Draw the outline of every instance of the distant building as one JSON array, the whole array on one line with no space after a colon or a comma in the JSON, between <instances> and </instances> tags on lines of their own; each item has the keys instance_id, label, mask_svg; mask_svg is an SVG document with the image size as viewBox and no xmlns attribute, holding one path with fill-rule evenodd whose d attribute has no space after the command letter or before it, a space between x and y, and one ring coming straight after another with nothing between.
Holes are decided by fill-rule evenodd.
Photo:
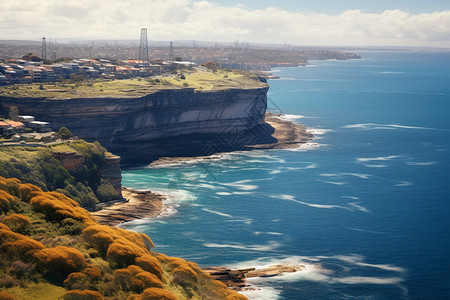
<instances>
[{"instance_id":1,"label":"distant building","mask_svg":"<svg viewBox=\"0 0 450 300\"><path fill-rule=\"evenodd\" d=\"M51 130L50 123L41 121L33 121L29 122L29 127L38 132L50 132Z\"/></svg>"},{"instance_id":2,"label":"distant building","mask_svg":"<svg viewBox=\"0 0 450 300\"><path fill-rule=\"evenodd\" d=\"M4 121L0 121L0 134L5 137L9 137L14 134L14 128L8 123Z\"/></svg>"},{"instance_id":3,"label":"distant building","mask_svg":"<svg viewBox=\"0 0 450 300\"><path fill-rule=\"evenodd\" d=\"M35 117L34 116L22 115L23 116L18 116L18 121L22 122L23 123L28 126L30 122L35 121Z\"/></svg>"},{"instance_id":4,"label":"distant building","mask_svg":"<svg viewBox=\"0 0 450 300\"><path fill-rule=\"evenodd\" d=\"M14 132L19 132L24 130L25 128L25 127L24 123L10 120L4 122L8 123L12 128L13 128Z\"/></svg>"}]
</instances>

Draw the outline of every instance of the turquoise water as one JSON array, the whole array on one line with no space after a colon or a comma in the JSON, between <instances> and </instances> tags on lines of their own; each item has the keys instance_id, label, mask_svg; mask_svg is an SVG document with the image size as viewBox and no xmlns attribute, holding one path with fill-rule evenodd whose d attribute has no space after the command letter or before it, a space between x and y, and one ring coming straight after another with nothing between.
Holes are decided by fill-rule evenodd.
<instances>
[{"instance_id":1,"label":"turquoise water","mask_svg":"<svg viewBox=\"0 0 450 300\"><path fill-rule=\"evenodd\" d=\"M154 220L141 220L129 223L125 227L149 234L157 245L156 250L197 262L201 266L218 266L245 267L278 264L303 264L307 270L279 277L251 280L257 290L245 294L253 299L447 299L450 295L450 196L450 53L384 52L361 52L363 60L341 61L316 61L309 67L274 69L281 80L270 80L270 109L286 113L288 118L314 129L318 138L302 149L261 151L227 154L216 160L195 161L181 166L127 169L123 173L123 184L131 188L156 190L174 193L164 217Z\"/></svg>"}]
</instances>

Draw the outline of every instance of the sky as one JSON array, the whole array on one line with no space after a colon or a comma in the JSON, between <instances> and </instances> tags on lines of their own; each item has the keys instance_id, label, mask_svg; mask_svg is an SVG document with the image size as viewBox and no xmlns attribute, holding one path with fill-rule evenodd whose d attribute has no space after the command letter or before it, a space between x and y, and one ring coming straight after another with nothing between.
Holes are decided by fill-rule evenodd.
<instances>
[{"instance_id":1,"label":"sky","mask_svg":"<svg viewBox=\"0 0 450 300\"><path fill-rule=\"evenodd\" d=\"M44 36L51 39L75 38L83 40L100 39L139 39L141 27L148 28L149 41L190 40L217 42L239 42L285 44L311 46L409 46L450 47L450 1L446 0L301 0L208 0L204 1L184 0L12 0L6 1L0 0L0 40L38 40Z\"/></svg>"}]
</instances>

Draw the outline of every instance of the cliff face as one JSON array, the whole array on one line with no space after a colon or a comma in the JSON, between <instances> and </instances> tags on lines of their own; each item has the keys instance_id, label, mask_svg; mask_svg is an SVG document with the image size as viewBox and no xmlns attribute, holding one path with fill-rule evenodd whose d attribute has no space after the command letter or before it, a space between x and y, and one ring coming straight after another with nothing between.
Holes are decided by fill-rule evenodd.
<instances>
[{"instance_id":1,"label":"cliff face","mask_svg":"<svg viewBox=\"0 0 450 300\"><path fill-rule=\"evenodd\" d=\"M82 169L84 160L84 156L77 153L69 152L67 153L63 152L59 152L61 153L56 153L55 152L54 157L59 160L64 168L70 172L78 172Z\"/></svg>"},{"instance_id":2,"label":"cliff face","mask_svg":"<svg viewBox=\"0 0 450 300\"><path fill-rule=\"evenodd\" d=\"M264 121L265 112L267 107L267 87L250 89L235 89L201 92L190 89L179 89L163 90L138 98L103 98L59 100L28 98L17 99L4 97L0 99L3 106L18 106L20 114L34 115L37 119L49 121L54 131L65 125L74 135L89 141L97 140L110 151L122 156L122 162L147 162L162 156L208 155L219 151L240 150L247 144L268 142L270 128Z\"/></svg>"},{"instance_id":3,"label":"cliff face","mask_svg":"<svg viewBox=\"0 0 450 300\"><path fill-rule=\"evenodd\" d=\"M122 189L121 182L122 176L121 178L120 157L118 156L112 156L108 157L105 157L104 163L101 169L100 174L101 172L101 177L109 181L119 195L122 196Z\"/></svg>"}]
</instances>

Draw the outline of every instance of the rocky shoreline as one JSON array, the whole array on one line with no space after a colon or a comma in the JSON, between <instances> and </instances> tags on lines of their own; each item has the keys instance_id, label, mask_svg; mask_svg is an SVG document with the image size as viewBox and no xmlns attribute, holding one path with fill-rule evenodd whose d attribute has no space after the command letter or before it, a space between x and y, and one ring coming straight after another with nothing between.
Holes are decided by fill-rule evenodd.
<instances>
[{"instance_id":1,"label":"rocky shoreline","mask_svg":"<svg viewBox=\"0 0 450 300\"><path fill-rule=\"evenodd\" d=\"M273 130L271 136L275 142L250 145L246 146L242 151L278 149L291 149L298 148L314 139L314 135L308 131L306 127L302 125L283 119L283 115L270 113L268 112L265 117L265 121ZM214 159L220 159L220 153L209 156L183 157L163 157L150 163L150 166L155 167L163 167L167 165L174 165L188 163L189 161L201 159L203 160Z\"/></svg>"},{"instance_id":2,"label":"rocky shoreline","mask_svg":"<svg viewBox=\"0 0 450 300\"><path fill-rule=\"evenodd\" d=\"M238 269L231 269L223 267L212 267L202 268L202 270L209 274L216 279L226 284L230 288L237 291L241 291L254 290L254 289L251 285L247 283L246 278L258 278L280 276L286 273L292 273L305 270L307 268L303 265L288 266L286 265L273 265L268 267L258 269L254 268Z\"/></svg>"},{"instance_id":3,"label":"rocky shoreline","mask_svg":"<svg viewBox=\"0 0 450 300\"><path fill-rule=\"evenodd\" d=\"M112 226L116 226L122 223L145 218L154 218L161 214L163 206L163 201L167 198L164 195L150 191L142 191L126 188L122 188L122 194L125 200L122 202L116 202L110 205L103 207L99 210L91 213L97 220L101 224Z\"/></svg>"},{"instance_id":4,"label":"rocky shoreline","mask_svg":"<svg viewBox=\"0 0 450 300\"><path fill-rule=\"evenodd\" d=\"M112 205L106 206L100 210L92 213L97 219L98 223L114 226L126 222L144 218L154 218L160 215L163 210L164 200L168 199L164 195L148 191L140 191L127 188L122 188L122 192L123 196L126 201L113 203ZM240 269L231 269L223 267L213 267L203 268L203 270L232 289L239 291L255 290L246 280L247 278L280 276L286 273L291 273L301 271L305 269L304 265L291 266L281 265L275 265L259 269L254 268ZM263 144L249 146L244 150L281 149L288 149L297 148L310 141L315 137L308 131L305 126L283 119L283 115L266 113L266 123L270 125L273 129L272 137L277 141L273 143ZM149 165L153 166L162 167L170 165L184 164L195 159L219 159L221 155L214 155L205 157L175 157L161 158Z\"/></svg>"},{"instance_id":5,"label":"rocky shoreline","mask_svg":"<svg viewBox=\"0 0 450 300\"><path fill-rule=\"evenodd\" d=\"M122 223L144 218L154 218L158 216L162 213L164 202L168 197L151 191L142 191L126 188L122 188L122 194L125 200L122 202L115 202L110 205L105 205L98 210L92 213L97 219L99 223L116 226ZM266 123L270 125L273 129L272 137L277 141L273 143L252 145L245 148L246 151L268 149L288 149L297 148L310 141L314 138L313 134L309 133L305 126L283 119L283 115L266 113ZM193 157L171 157L161 158L149 165L152 166L163 167L169 165L173 165L184 164L195 159L220 159L221 155L211 155L213 156Z\"/></svg>"}]
</instances>

